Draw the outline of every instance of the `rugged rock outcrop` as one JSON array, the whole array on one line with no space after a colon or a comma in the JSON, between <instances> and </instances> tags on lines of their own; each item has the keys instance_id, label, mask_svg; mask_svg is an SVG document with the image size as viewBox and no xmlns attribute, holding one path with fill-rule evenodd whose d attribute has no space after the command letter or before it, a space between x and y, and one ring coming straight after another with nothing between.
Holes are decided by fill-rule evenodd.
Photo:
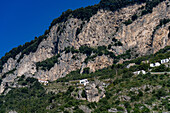
<instances>
[{"instance_id":1,"label":"rugged rock outcrop","mask_svg":"<svg viewBox=\"0 0 170 113\"><path fill-rule=\"evenodd\" d=\"M90 102L99 102L99 100L105 97L105 93L104 95L105 91L103 87L102 89L103 85L99 85L95 86L97 85L93 83L94 84L88 84L90 85L86 86L86 90L87 100ZM97 88L98 87L100 88Z\"/></svg>"},{"instance_id":2,"label":"rugged rock outcrop","mask_svg":"<svg viewBox=\"0 0 170 113\"><path fill-rule=\"evenodd\" d=\"M79 100L86 100L90 102L99 102L99 100L105 97L105 91L106 93L105 89L109 84L109 83L107 84L96 79L94 80L96 81L92 81L85 86L84 87L80 86L78 87L78 91L76 92L72 92L72 97L73 97Z\"/></svg>"},{"instance_id":3,"label":"rugged rock outcrop","mask_svg":"<svg viewBox=\"0 0 170 113\"><path fill-rule=\"evenodd\" d=\"M91 113L93 111L87 107L88 106L82 105L78 107L82 110L83 110L84 113Z\"/></svg>"}]
</instances>

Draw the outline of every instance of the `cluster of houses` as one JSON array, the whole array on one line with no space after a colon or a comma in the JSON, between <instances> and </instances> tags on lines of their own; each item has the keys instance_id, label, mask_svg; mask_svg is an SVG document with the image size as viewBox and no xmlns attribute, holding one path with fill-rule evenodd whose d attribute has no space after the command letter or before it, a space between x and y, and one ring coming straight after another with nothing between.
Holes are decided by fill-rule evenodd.
<instances>
[{"instance_id":1,"label":"cluster of houses","mask_svg":"<svg viewBox=\"0 0 170 113\"><path fill-rule=\"evenodd\" d=\"M170 62L170 58L165 58L167 59L163 59L159 62L153 63L150 64L150 67L157 67L161 65L161 64L165 64L169 62ZM138 71L132 72L136 75L139 75L141 73L142 74L146 74L147 72L143 70ZM128 65L127 68L130 68L132 66L137 65L134 63L132 63ZM149 63L149 61L146 62Z\"/></svg>"},{"instance_id":2,"label":"cluster of houses","mask_svg":"<svg viewBox=\"0 0 170 113\"><path fill-rule=\"evenodd\" d=\"M167 59L162 59L160 63L159 62L153 63L150 64L150 67L156 67L161 65L162 64L168 63L170 60L170 58L165 58Z\"/></svg>"},{"instance_id":3,"label":"cluster of houses","mask_svg":"<svg viewBox=\"0 0 170 113\"><path fill-rule=\"evenodd\" d=\"M164 64L170 62L170 58L168 59L169 58L165 59L162 59L160 62L159 64L159 62L153 63L150 64L150 67L156 67L162 65L160 64ZM86 79L83 79L79 81L80 84L85 86L90 82ZM148 73L146 71L142 70L133 72L135 75L139 75L140 73L144 74ZM38 81L43 84L46 85L48 85L48 81L47 80L39 79ZM127 68L130 68L132 66L137 65L134 63L132 63L128 65Z\"/></svg>"}]
</instances>

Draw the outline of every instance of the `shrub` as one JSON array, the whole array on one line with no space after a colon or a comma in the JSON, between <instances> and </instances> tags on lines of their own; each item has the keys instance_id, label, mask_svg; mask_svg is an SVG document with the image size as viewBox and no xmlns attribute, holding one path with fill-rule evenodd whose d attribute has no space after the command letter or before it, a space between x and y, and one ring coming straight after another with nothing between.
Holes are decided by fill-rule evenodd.
<instances>
[{"instance_id":1,"label":"shrub","mask_svg":"<svg viewBox=\"0 0 170 113\"><path fill-rule=\"evenodd\" d=\"M115 43L115 46L123 46L123 44L119 41Z\"/></svg>"},{"instance_id":2,"label":"shrub","mask_svg":"<svg viewBox=\"0 0 170 113\"><path fill-rule=\"evenodd\" d=\"M117 107L117 110L120 111L124 111L124 108L122 107Z\"/></svg>"},{"instance_id":3,"label":"shrub","mask_svg":"<svg viewBox=\"0 0 170 113\"><path fill-rule=\"evenodd\" d=\"M39 69L40 68L44 70L50 70L53 66L54 68L55 63L58 63L58 59L60 56L60 54L56 55L58 56L54 56L45 60L41 62L37 62L36 64L36 68Z\"/></svg>"},{"instance_id":4,"label":"shrub","mask_svg":"<svg viewBox=\"0 0 170 113\"><path fill-rule=\"evenodd\" d=\"M86 68L84 68L83 73L85 74L89 74L90 72L90 68L88 67Z\"/></svg>"},{"instance_id":5,"label":"shrub","mask_svg":"<svg viewBox=\"0 0 170 113\"><path fill-rule=\"evenodd\" d=\"M34 78L29 77L25 80L30 83L37 82L38 80Z\"/></svg>"},{"instance_id":6,"label":"shrub","mask_svg":"<svg viewBox=\"0 0 170 113\"><path fill-rule=\"evenodd\" d=\"M138 18L137 14L134 14L132 17L132 21L134 21Z\"/></svg>"},{"instance_id":7,"label":"shrub","mask_svg":"<svg viewBox=\"0 0 170 113\"><path fill-rule=\"evenodd\" d=\"M141 97L143 96L143 93L140 89L139 92L138 96Z\"/></svg>"},{"instance_id":8,"label":"shrub","mask_svg":"<svg viewBox=\"0 0 170 113\"><path fill-rule=\"evenodd\" d=\"M164 72L168 71L169 67L168 69L165 65L161 64L160 66L156 67L155 66L152 70L152 72Z\"/></svg>"},{"instance_id":9,"label":"shrub","mask_svg":"<svg viewBox=\"0 0 170 113\"><path fill-rule=\"evenodd\" d=\"M85 55L90 56L93 50L93 49L85 45L81 46L79 49L80 53L87 54Z\"/></svg>"},{"instance_id":10,"label":"shrub","mask_svg":"<svg viewBox=\"0 0 170 113\"><path fill-rule=\"evenodd\" d=\"M85 90L82 91L82 96L83 98L87 98L87 96Z\"/></svg>"},{"instance_id":11,"label":"shrub","mask_svg":"<svg viewBox=\"0 0 170 113\"><path fill-rule=\"evenodd\" d=\"M112 45L110 43L108 46L108 49L111 49Z\"/></svg>"},{"instance_id":12,"label":"shrub","mask_svg":"<svg viewBox=\"0 0 170 113\"><path fill-rule=\"evenodd\" d=\"M129 19L124 22L124 23L126 26L132 23L132 21L133 20Z\"/></svg>"}]
</instances>

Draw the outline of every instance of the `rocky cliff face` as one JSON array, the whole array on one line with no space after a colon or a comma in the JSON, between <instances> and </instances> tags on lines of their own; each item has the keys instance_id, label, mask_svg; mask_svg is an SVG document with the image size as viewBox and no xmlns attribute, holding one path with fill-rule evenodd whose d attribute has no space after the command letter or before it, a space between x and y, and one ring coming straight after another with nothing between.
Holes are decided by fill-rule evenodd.
<instances>
[{"instance_id":1,"label":"rocky cliff face","mask_svg":"<svg viewBox=\"0 0 170 113\"><path fill-rule=\"evenodd\" d=\"M32 76L36 78L47 79L52 81L65 76L72 71L79 69L83 70L83 68L89 67L91 72L101 69L108 66L113 64L114 59L113 59L107 55L98 56L86 63L83 63L87 57L87 55L80 53L65 53L64 49L69 46L77 49L83 45L95 48L98 46L106 46L111 45L110 51L118 55L125 53L129 49L136 55L140 56L149 54L154 53L168 45L170 45L170 38L168 34L170 33L169 26L170 26L170 22L169 22L162 26L154 32L155 28L158 26L161 19L170 19L170 3L168 0L159 4L157 7L153 8L153 12L140 17L127 26L123 22L129 19L135 14L141 14L141 7L146 5L144 4L137 4L126 7L113 12L111 11L101 9L96 14L91 17L89 21L83 21L79 19L75 18L70 18L65 22L59 23L53 26L50 30L49 34L46 34L48 38L43 40L39 45L36 52L24 56L18 63L17 60L20 56L20 54L17 55L15 59L11 58L4 64L3 69L1 76L12 70L15 72L9 74L10 76L14 75L14 78L7 75L8 80L3 79L2 83L4 84L15 78L15 77L24 75L28 76ZM61 57L58 58L59 62L54 65L51 69L46 71L39 69L37 71L36 64L37 62L41 62L60 53ZM113 39L120 41L123 45L115 46L115 42ZM73 56L77 56L77 59L73 59ZM81 30L79 34L77 33L78 29Z\"/></svg>"}]
</instances>

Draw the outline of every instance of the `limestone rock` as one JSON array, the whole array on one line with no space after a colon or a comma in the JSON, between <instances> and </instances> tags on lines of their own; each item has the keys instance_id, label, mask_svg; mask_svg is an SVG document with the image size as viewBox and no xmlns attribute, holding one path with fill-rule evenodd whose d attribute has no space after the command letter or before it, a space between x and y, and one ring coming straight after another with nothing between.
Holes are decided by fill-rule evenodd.
<instances>
[{"instance_id":1,"label":"limestone rock","mask_svg":"<svg viewBox=\"0 0 170 113\"><path fill-rule=\"evenodd\" d=\"M84 113L91 113L93 111L87 107L88 106L82 105L78 107L82 110L83 110Z\"/></svg>"},{"instance_id":2,"label":"limestone rock","mask_svg":"<svg viewBox=\"0 0 170 113\"><path fill-rule=\"evenodd\" d=\"M96 14L91 17L89 21L83 21L80 19L75 18L71 18L64 22L58 23L51 28L49 34L46 34L47 38L42 41L38 46L36 52L26 55L18 62L16 61L20 58L21 53L16 56L15 59L9 58L6 64L4 64L1 76L5 73L11 70L16 68L16 73L12 76L23 76L21 75L31 76L37 78L45 78L52 81L65 76L72 71L79 69L81 69L81 73L84 68L89 67L91 72L104 68L108 66L112 65L114 59L104 55L102 56L98 56L84 65L84 60L88 57L84 54L78 54L66 53L62 51L69 46L78 49L80 46L85 45L92 47L103 46L103 45L107 46L111 44L111 51L118 55L125 53L127 50L131 49L133 53L134 58L136 54L140 56L149 54L154 53L168 45L170 45L170 39L168 36L169 32L169 28L170 22L155 31L154 38L152 38L153 32L157 25L159 25L160 20L166 18L166 19L170 18L170 7L166 4L169 4L169 0L166 0L158 5L157 7L153 8L153 12L140 17L131 24L126 26L126 25L122 23L129 19L135 14L140 14L141 12L140 7L145 6L145 4L137 4L128 6L113 12L111 11L100 9ZM40 62L59 54L60 52L61 56L59 59L59 63L57 63L49 70L36 70L36 63ZM114 43L113 38L119 40L123 45L121 46L115 46ZM77 34L77 30L82 27L81 33ZM79 58L77 59L71 58L75 55Z\"/></svg>"},{"instance_id":3,"label":"limestone rock","mask_svg":"<svg viewBox=\"0 0 170 113\"><path fill-rule=\"evenodd\" d=\"M105 85L103 83L97 80L97 82L91 83L86 86L85 89L87 97L87 100L90 102L97 102L101 99L105 97L105 90L103 85Z\"/></svg>"},{"instance_id":4,"label":"limestone rock","mask_svg":"<svg viewBox=\"0 0 170 113\"><path fill-rule=\"evenodd\" d=\"M97 70L102 69L109 66L113 64L113 59L110 58L104 55L102 56L100 56L96 57L94 61L89 61L87 65L87 67L89 67L91 72L95 72Z\"/></svg>"},{"instance_id":5,"label":"limestone rock","mask_svg":"<svg viewBox=\"0 0 170 113\"><path fill-rule=\"evenodd\" d=\"M2 73L5 73L9 71L14 69L16 66L17 61L12 58L9 58L7 62L7 63L4 64L3 67Z\"/></svg>"}]
</instances>

